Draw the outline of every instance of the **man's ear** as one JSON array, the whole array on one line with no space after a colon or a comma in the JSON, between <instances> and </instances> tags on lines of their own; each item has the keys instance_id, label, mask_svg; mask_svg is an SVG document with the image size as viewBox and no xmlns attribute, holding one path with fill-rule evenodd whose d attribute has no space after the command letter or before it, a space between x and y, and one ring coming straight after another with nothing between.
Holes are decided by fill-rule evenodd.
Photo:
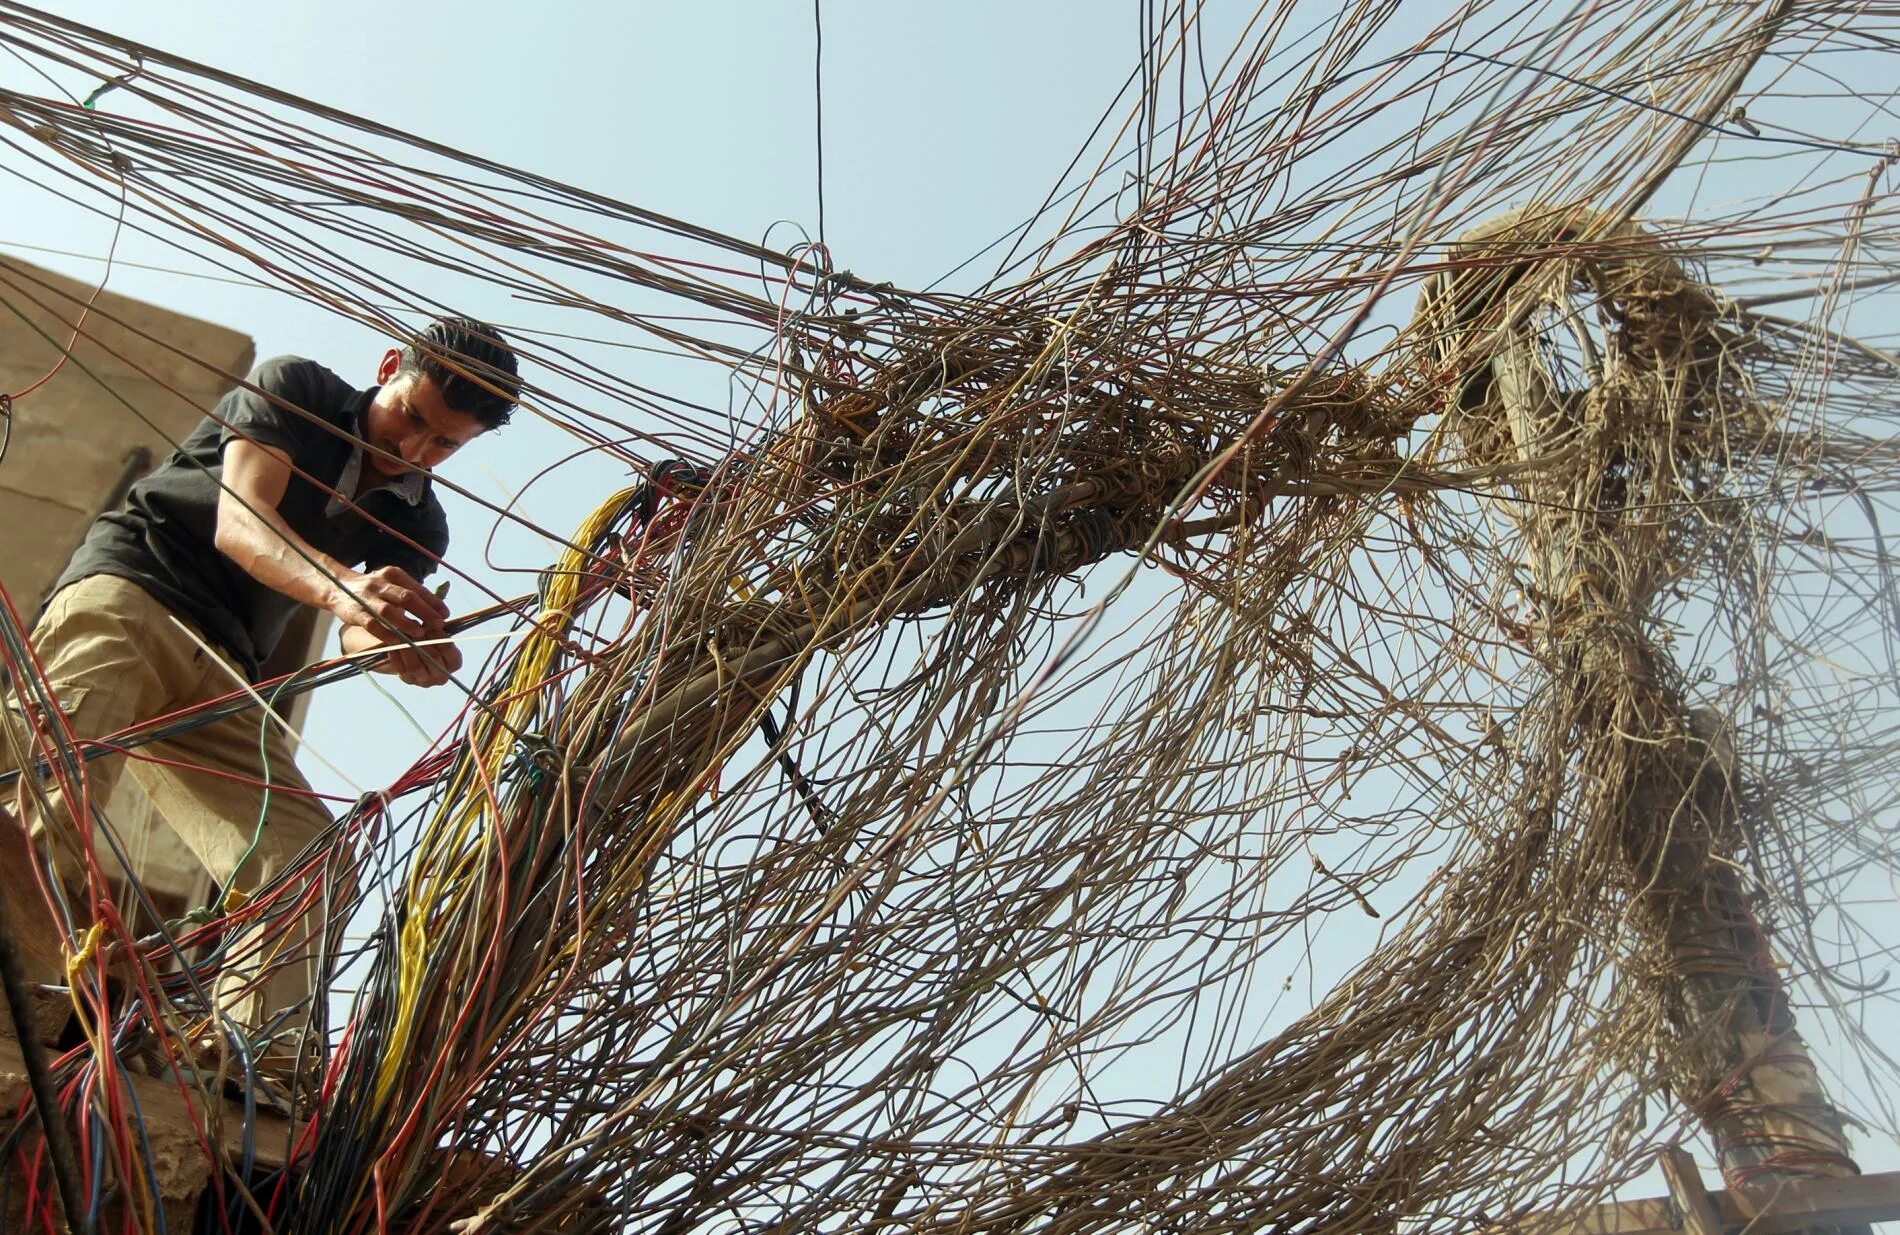
<instances>
[{"instance_id":1,"label":"man's ear","mask_svg":"<svg viewBox=\"0 0 1900 1235\"><path fill-rule=\"evenodd\" d=\"M378 385L386 385L395 377L400 368L402 356L401 350L392 348L385 353L378 367L376 380Z\"/></svg>"}]
</instances>

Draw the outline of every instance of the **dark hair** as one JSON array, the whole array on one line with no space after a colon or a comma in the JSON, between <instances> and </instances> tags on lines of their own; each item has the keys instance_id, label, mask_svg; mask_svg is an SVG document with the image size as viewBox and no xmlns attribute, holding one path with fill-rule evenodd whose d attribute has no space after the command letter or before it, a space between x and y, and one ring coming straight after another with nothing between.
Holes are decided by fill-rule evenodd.
<instances>
[{"instance_id":1,"label":"dark hair","mask_svg":"<svg viewBox=\"0 0 1900 1235\"><path fill-rule=\"evenodd\" d=\"M495 327L468 318L454 317L435 320L403 348L397 374L416 373L433 380L449 409L478 418L488 430L508 423L521 388L516 356Z\"/></svg>"}]
</instances>

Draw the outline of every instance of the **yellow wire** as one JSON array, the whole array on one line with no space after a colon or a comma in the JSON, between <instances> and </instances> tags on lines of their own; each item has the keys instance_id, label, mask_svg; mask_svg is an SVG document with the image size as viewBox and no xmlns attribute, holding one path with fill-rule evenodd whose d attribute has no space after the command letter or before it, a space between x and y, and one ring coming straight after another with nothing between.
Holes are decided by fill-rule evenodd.
<instances>
[{"instance_id":1,"label":"yellow wire","mask_svg":"<svg viewBox=\"0 0 1900 1235\"><path fill-rule=\"evenodd\" d=\"M404 891L406 913L397 943L398 961L396 1009L378 1071L376 1099L385 1101L404 1072L418 1015L424 979L432 959L431 926L467 905L488 865L495 829L482 826L488 802L484 785L498 784L514 751L513 733L532 732L541 692L578 598L591 555L580 548L566 549L549 574L541 611L515 660L498 714L486 711L471 726L470 753L459 760L441 804L422 833L408 886ZM615 494L595 510L576 532L574 545L596 544L634 492L628 489Z\"/></svg>"}]
</instances>

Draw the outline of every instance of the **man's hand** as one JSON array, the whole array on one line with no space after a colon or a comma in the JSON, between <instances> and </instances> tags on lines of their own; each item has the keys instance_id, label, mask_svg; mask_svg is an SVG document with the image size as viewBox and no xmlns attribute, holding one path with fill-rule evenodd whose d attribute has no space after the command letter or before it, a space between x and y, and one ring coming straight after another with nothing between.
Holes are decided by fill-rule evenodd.
<instances>
[{"instance_id":1,"label":"man's hand","mask_svg":"<svg viewBox=\"0 0 1900 1235\"><path fill-rule=\"evenodd\" d=\"M406 572L394 566L384 566L368 572L351 571L339 580L329 608L346 627L362 628L383 642L400 642L399 635L414 641L441 637L449 612L446 604Z\"/></svg>"},{"instance_id":2,"label":"man's hand","mask_svg":"<svg viewBox=\"0 0 1900 1235\"><path fill-rule=\"evenodd\" d=\"M458 648L452 643L436 642L420 647L409 647L396 637L385 638L365 626L344 627L341 638L342 650L349 655L385 649L384 659L374 666L374 671L392 674L408 685L429 687L443 684L462 667L463 659Z\"/></svg>"},{"instance_id":3,"label":"man's hand","mask_svg":"<svg viewBox=\"0 0 1900 1235\"><path fill-rule=\"evenodd\" d=\"M449 612L446 603L401 568L384 566L368 572L353 572L338 584L339 595L331 609L345 625L341 642L345 652L353 654L378 648L389 649L375 671L393 674L406 684L428 687L444 684L462 665L461 653L453 644L441 642ZM427 647L409 646L429 640Z\"/></svg>"}]
</instances>

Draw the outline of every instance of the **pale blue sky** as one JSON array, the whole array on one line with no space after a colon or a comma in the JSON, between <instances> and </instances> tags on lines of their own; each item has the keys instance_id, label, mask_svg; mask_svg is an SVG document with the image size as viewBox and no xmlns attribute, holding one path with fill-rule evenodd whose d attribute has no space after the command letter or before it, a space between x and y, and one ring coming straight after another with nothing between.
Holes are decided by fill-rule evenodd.
<instances>
[{"instance_id":1,"label":"pale blue sky","mask_svg":"<svg viewBox=\"0 0 1900 1235\"><path fill-rule=\"evenodd\" d=\"M166 3L99 0L49 6L68 16L469 151L736 235L788 247L817 224L813 116L813 22L809 3L382 4L364 0ZM931 283L1036 209L1133 68L1141 45L1135 3L968 0L950 4L825 0L825 232L837 264L865 278L915 287ZM247 332L263 357L289 351L314 356L365 385L385 343L363 327L270 292L121 265L112 288ZM364 788L382 783L403 769L423 743L393 740L405 723L395 703L365 682L324 693L312 709L307 738ZM567 436L525 415L512 428L473 445L446 470L496 502L512 498L529 477L575 448ZM112 229L10 179L1 188L0 244L102 254ZM583 461L523 495L520 506L536 523L565 531L625 477L621 468ZM493 517L454 500L457 567L482 575L481 546ZM459 698L397 688L399 701L432 736L450 718ZM667 368L670 392L724 405L719 373ZM531 536L503 536L499 553L506 564L532 568L550 555ZM1209 48L1227 47L1249 6L1228 5L1210 17ZM128 262L181 265L172 251L128 236L118 254ZM83 277L98 277L97 263L15 248L23 257ZM496 299L467 310L507 323L521 308ZM519 577L488 573L501 594L525 590ZM0 79L12 83L18 63L0 59ZM313 767L319 785L341 788Z\"/></svg>"}]
</instances>

